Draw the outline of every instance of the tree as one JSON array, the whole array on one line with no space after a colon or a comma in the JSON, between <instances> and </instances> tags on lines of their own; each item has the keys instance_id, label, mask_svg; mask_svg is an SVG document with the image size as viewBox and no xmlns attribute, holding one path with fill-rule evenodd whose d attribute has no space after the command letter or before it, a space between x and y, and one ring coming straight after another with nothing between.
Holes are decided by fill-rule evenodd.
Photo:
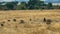
<instances>
[{"instance_id":1,"label":"tree","mask_svg":"<svg viewBox=\"0 0 60 34\"><path fill-rule=\"evenodd\" d=\"M4 5L6 3L4 2L0 2L0 10L4 10L8 8Z\"/></svg>"},{"instance_id":2,"label":"tree","mask_svg":"<svg viewBox=\"0 0 60 34\"><path fill-rule=\"evenodd\" d=\"M48 9L52 9L52 3L48 3Z\"/></svg>"},{"instance_id":3,"label":"tree","mask_svg":"<svg viewBox=\"0 0 60 34\"><path fill-rule=\"evenodd\" d=\"M27 7L28 5L28 9L39 9L41 5L42 6L44 3L45 2L38 0L29 0Z\"/></svg>"},{"instance_id":4,"label":"tree","mask_svg":"<svg viewBox=\"0 0 60 34\"><path fill-rule=\"evenodd\" d=\"M19 10L23 10L27 9L26 4L27 6L26 2L21 2L21 4L17 6L18 11Z\"/></svg>"},{"instance_id":5,"label":"tree","mask_svg":"<svg viewBox=\"0 0 60 34\"><path fill-rule=\"evenodd\" d=\"M16 6L18 2L7 2L6 5L8 9L8 10L12 10L15 9L15 5Z\"/></svg>"},{"instance_id":6,"label":"tree","mask_svg":"<svg viewBox=\"0 0 60 34\"><path fill-rule=\"evenodd\" d=\"M28 5L29 10L30 9L34 9L36 5L38 2L38 0L29 0Z\"/></svg>"},{"instance_id":7,"label":"tree","mask_svg":"<svg viewBox=\"0 0 60 34\"><path fill-rule=\"evenodd\" d=\"M0 2L0 11L2 8L2 2Z\"/></svg>"}]
</instances>

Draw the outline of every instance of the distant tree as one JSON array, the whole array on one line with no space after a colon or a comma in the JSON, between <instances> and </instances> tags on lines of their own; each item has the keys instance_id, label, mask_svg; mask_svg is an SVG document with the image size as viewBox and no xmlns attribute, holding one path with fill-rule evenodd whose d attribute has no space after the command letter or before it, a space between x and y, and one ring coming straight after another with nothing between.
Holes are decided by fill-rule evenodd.
<instances>
[{"instance_id":1,"label":"distant tree","mask_svg":"<svg viewBox=\"0 0 60 34\"><path fill-rule=\"evenodd\" d=\"M0 2L0 10L4 10L8 8L4 5L6 3L4 2Z\"/></svg>"},{"instance_id":2,"label":"distant tree","mask_svg":"<svg viewBox=\"0 0 60 34\"><path fill-rule=\"evenodd\" d=\"M0 1L0 11L2 8L2 4L1 6L2 3Z\"/></svg>"},{"instance_id":3,"label":"distant tree","mask_svg":"<svg viewBox=\"0 0 60 34\"><path fill-rule=\"evenodd\" d=\"M27 9L26 4L27 6L26 2L20 2L22 3L18 5L16 9L19 10L23 10Z\"/></svg>"},{"instance_id":4,"label":"distant tree","mask_svg":"<svg viewBox=\"0 0 60 34\"><path fill-rule=\"evenodd\" d=\"M59 8L60 10L60 5Z\"/></svg>"},{"instance_id":5,"label":"distant tree","mask_svg":"<svg viewBox=\"0 0 60 34\"><path fill-rule=\"evenodd\" d=\"M8 9L8 10L12 10L15 9L15 5L16 6L18 2L7 2L6 5Z\"/></svg>"},{"instance_id":6,"label":"distant tree","mask_svg":"<svg viewBox=\"0 0 60 34\"><path fill-rule=\"evenodd\" d=\"M0 6L2 4L0 1Z\"/></svg>"},{"instance_id":7,"label":"distant tree","mask_svg":"<svg viewBox=\"0 0 60 34\"><path fill-rule=\"evenodd\" d=\"M48 9L52 9L52 3L48 3Z\"/></svg>"},{"instance_id":8,"label":"distant tree","mask_svg":"<svg viewBox=\"0 0 60 34\"><path fill-rule=\"evenodd\" d=\"M0 5L0 11L2 9L2 5Z\"/></svg>"},{"instance_id":9,"label":"distant tree","mask_svg":"<svg viewBox=\"0 0 60 34\"><path fill-rule=\"evenodd\" d=\"M14 8L14 5L13 4L8 2L6 5L9 11L10 10Z\"/></svg>"},{"instance_id":10,"label":"distant tree","mask_svg":"<svg viewBox=\"0 0 60 34\"><path fill-rule=\"evenodd\" d=\"M28 5L29 10L30 9L34 9L39 1L37 0L29 0Z\"/></svg>"},{"instance_id":11,"label":"distant tree","mask_svg":"<svg viewBox=\"0 0 60 34\"><path fill-rule=\"evenodd\" d=\"M28 5L28 9L39 9L41 5L42 6L44 3L45 2L38 0L29 0L27 7Z\"/></svg>"}]
</instances>

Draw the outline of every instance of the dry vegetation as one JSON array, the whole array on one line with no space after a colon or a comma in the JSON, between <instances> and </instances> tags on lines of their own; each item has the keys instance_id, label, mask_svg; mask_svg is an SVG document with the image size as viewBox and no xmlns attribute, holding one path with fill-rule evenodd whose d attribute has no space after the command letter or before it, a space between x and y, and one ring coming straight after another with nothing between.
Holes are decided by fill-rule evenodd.
<instances>
[{"instance_id":1,"label":"dry vegetation","mask_svg":"<svg viewBox=\"0 0 60 34\"><path fill-rule=\"evenodd\" d=\"M9 11L7 11L3 12L5 11L0 11L0 34L60 34L60 10L12 10L14 11L11 10Z\"/></svg>"}]
</instances>

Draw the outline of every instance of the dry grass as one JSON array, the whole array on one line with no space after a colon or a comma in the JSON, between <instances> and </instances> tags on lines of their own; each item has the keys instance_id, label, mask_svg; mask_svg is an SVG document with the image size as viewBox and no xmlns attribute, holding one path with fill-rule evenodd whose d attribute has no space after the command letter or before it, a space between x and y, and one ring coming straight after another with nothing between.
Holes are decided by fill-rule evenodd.
<instances>
[{"instance_id":1,"label":"dry grass","mask_svg":"<svg viewBox=\"0 0 60 34\"><path fill-rule=\"evenodd\" d=\"M1 24L5 25L3 26L0 25L0 34L60 34L60 10L9 10L11 11L7 11L3 12L5 11L0 11L0 24ZM44 16L46 19L51 19L52 20L51 24L47 25L45 21L44 23L43 20ZM25 23L20 23L21 20L25 21L23 22ZM16 19L16 21L13 21L13 19Z\"/></svg>"}]
</instances>

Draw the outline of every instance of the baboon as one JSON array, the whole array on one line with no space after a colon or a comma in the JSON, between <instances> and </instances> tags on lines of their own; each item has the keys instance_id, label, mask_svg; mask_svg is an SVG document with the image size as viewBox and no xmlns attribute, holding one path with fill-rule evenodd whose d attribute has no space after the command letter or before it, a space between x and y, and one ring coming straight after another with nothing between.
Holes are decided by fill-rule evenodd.
<instances>
[{"instance_id":1,"label":"baboon","mask_svg":"<svg viewBox=\"0 0 60 34\"><path fill-rule=\"evenodd\" d=\"M20 23L24 23L24 20L20 20Z\"/></svg>"},{"instance_id":2,"label":"baboon","mask_svg":"<svg viewBox=\"0 0 60 34\"><path fill-rule=\"evenodd\" d=\"M8 21L10 21L9 19Z\"/></svg>"},{"instance_id":3,"label":"baboon","mask_svg":"<svg viewBox=\"0 0 60 34\"><path fill-rule=\"evenodd\" d=\"M1 22L4 23L5 23L5 21Z\"/></svg>"},{"instance_id":4,"label":"baboon","mask_svg":"<svg viewBox=\"0 0 60 34\"><path fill-rule=\"evenodd\" d=\"M32 21L32 19L29 20Z\"/></svg>"},{"instance_id":5,"label":"baboon","mask_svg":"<svg viewBox=\"0 0 60 34\"><path fill-rule=\"evenodd\" d=\"M44 18L43 21L46 22L46 18Z\"/></svg>"},{"instance_id":6,"label":"baboon","mask_svg":"<svg viewBox=\"0 0 60 34\"><path fill-rule=\"evenodd\" d=\"M47 19L46 24L51 24L52 20L51 19Z\"/></svg>"},{"instance_id":7,"label":"baboon","mask_svg":"<svg viewBox=\"0 0 60 34\"><path fill-rule=\"evenodd\" d=\"M16 19L13 19L13 21L16 21Z\"/></svg>"},{"instance_id":8,"label":"baboon","mask_svg":"<svg viewBox=\"0 0 60 34\"><path fill-rule=\"evenodd\" d=\"M0 24L2 26L4 26L4 24Z\"/></svg>"}]
</instances>

